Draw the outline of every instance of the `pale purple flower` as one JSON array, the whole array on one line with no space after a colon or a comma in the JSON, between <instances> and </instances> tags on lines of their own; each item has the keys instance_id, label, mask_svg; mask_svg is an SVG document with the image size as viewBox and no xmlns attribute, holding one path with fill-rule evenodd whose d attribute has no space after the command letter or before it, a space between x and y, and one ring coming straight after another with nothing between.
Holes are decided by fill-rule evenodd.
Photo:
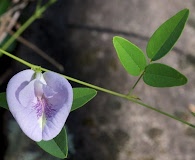
<instances>
[{"instance_id":1,"label":"pale purple flower","mask_svg":"<svg viewBox=\"0 0 195 160\"><path fill-rule=\"evenodd\" d=\"M57 136L63 127L68 116L70 112L73 100L73 91L71 86L69 82L65 78L58 74L53 72L46 72L42 74L41 72L36 73L32 70L28 69L20 72L15 75L11 79L8 83L6 92L7 100L10 111L14 117L25 134L34 141L38 141L45 140L45 141L50 140Z\"/></svg>"}]
</instances>

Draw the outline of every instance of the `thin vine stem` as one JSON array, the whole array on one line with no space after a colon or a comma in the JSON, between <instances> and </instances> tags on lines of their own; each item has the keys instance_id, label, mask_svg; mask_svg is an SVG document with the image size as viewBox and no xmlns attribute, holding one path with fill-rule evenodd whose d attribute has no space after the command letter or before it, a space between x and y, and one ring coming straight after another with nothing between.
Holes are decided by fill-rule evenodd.
<instances>
[{"instance_id":1,"label":"thin vine stem","mask_svg":"<svg viewBox=\"0 0 195 160\"><path fill-rule=\"evenodd\" d=\"M65 75L61 75L63 76L67 79L73 82L75 82L82 85L95 89L100 91L114 95L118 97L124 98L128 97L130 99L135 99L132 97L130 97L124 94L119 93L114 91L103 88L89 83L76 79ZM40 69L43 71L50 71L50 70L43 68Z\"/></svg>"},{"instance_id":2,"label":"thin vine stem","mask_svg":"<svg viewBox=\"0 0 195 160\"><path fill-rule=\"evenodd\" d=\"M168 117L178 121L191 127L195 128L195 125L192 124L179 118L165 112L151 106L144 103L140 101L135 99L136 98L131 97L128 95L123 94L110 90L94 85L77 79L64 75L63 75L65 78L73 82L75 82L82 85L95 89L99 91L101 91L115 96L123 98L132 102L140 105L149 109L157 112ZM36 68L41 70L44 71L51 71L49 70L36 65L30 63L22 59L7 52L1 49L0 48L0 52L7 56L8 56L13 59L31 68L36 69Z\"/></svg>"},{"instance_id":3,"label":"thin vine stem","mask_svg":"<svg viewBox=\"0 0 195 160\"><path fill-rule=\"evenodd\" d=\"M33 68L35 65L32 64L14 55L9 53L10 52L7 52L2 49L0 49L0 52L5 55L23 64L31 68Z\"/></svg>"},{"instance_id":4,"label":"thin vine stem","mask_svg":"<svg viewBox=\"0 0 195 160\"><path fill-rule=\"evenodd\" d=\"M152 60L150 60L148 64L145 68L144 70L139 77L129 92L128 95L131 95L133 91L137 85L139 81L140 81L143 76L147 66L149 66L152 62Z\"/></svg>"},{"instance_id":5,"label":"thin vine stem","mask_svg":"<svg viewBox=\"0 0 195 160\"><path fill-rule=\"evenodd\" d=\"M130 96L137 85L138 83L141 79L143 76L144 72L144 70L140 76L131 89L128 94Z\"/></svg>"}]
</instances>

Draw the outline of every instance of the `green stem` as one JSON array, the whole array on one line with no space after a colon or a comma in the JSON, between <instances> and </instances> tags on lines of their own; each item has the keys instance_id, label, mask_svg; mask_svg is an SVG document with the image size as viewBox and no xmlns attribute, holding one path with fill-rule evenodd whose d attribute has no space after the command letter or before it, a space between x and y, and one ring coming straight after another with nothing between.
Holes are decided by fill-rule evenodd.
<instances>
[{"instance_id":1,"label":"green stem","mask_svg":"<svg viewBox=\"0 0 195 160\"><path fill-rule=\"evenodd\" d=\"M179 118L167 113L155 108L150 106L146 104L141 102L134 99L129 100L135 103L145 107L152 110L157 112L168 117L178 121L191 127L195 128L195 125L192 124Z\"/></svg>"},{"instance_id":2,"label":"green stem","mask_svg":"<svg viewBox=\"0 0 195 160\"><path fill-rule=\"evenodd\" d=\"M36 6L36 11L40 9L42 2L42 0L38 0Z\"/></svg>"},{"instance_id":3,"label":"green stem","mask_svg":"<svg viewBox=\"0 0 195 160\"><path fill-rule=\"evenodd\" d=\"M195 125L192 124L188 122L176 117L172 115L162 111L158 109L141 102L142 101L137 100L132 97L129 97L129 95L122 94L117 92L100 87L86 82L84 82L80 80L67 76L63 75L65 78L69 80L85 86L95 89L99 91L101 91L115 96L120 97L135 103L145 107L149 109L157 112L168 117L178 121L191 127L195 128ZM1 49L0 48L0 52L21 63L31 68L38 68L42 70L43 71L50 71L50 70L43 68L40 67L32 64L17 57Z\"/></svg>"},{"instance_id":4,"label":"green stem","mask_svg":"<svg viewBox=\"0 0 195 160\"><path fill-rule=\"evenodd\" d=\"M114 95L122 98L126 98L127 96L123 94L121 94L117 92L106 89L95 85L93 85L89 83L84 82L80 80L67 76L63 75L65 78L73 82L75 82L82 85L95 89L100 91ZM40 69L43 71L50 71L50 70L43 68ZM129 97L129 99L133 99L133 97Z\"/></svg>"},{"instance_id":5,"label":"green stem","mask_svg":"<svg viewBox=\"0 0 195 160\"><path fill-rule=\"evenodd\" d=\"M128 95L131 95L133 91L137 85L138 83L141 79L144 73L144 70L143 72L133 86L129 92Z\"/></svg>"},{"instance_id":6,"label":"green stem","mask_svg":"<svg viewBox=\"0 0 195 160\"><path fill-rule=\"evenodd\" d=\"M21 27L13 34L10 38L2 47L3 50L5 50L13 43L15 39L25 31L36 19L40 18L40 17L47 8L51 5L57 1L58 0L51 0L48 2L43 6L37 10L36 11Z\"/></svg>"},{"instance_id":7,"label":"green stem","mask_svg":"<svg viewBox=\"0 0 195 160\"><path fill-rule=\"evenodd\" d=\"M1 49L0 48L0 52L5 55L23 64L31 68L32 68L36 65L34 65L22 59L7 52Z\"/></svg>"}]
</instances>

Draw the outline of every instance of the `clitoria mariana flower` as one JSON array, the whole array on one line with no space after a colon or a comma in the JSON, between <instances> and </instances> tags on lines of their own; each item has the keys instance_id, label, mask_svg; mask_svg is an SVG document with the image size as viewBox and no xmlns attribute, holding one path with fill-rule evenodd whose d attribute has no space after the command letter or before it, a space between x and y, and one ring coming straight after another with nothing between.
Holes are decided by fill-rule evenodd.
<instances>
[{"instance_id":1,"label":"clitoria mariana flower","mask_svg":"<svg viewBox=\"0 0 195 160\"><path fill-rule=\"evenodd\" d=\"M69 82L65 78L58 74L53 72L46 72L44 73L36 72L30 69L28 69L18 73L12 77L8 83L6 93L7 100L10 111L14 117L25 134L34 141L38 141L45 140L45 141L50 140L57 136L63 127L68 116L70 112L73 100L73 90Z\"/></svg>"}]
</instances>

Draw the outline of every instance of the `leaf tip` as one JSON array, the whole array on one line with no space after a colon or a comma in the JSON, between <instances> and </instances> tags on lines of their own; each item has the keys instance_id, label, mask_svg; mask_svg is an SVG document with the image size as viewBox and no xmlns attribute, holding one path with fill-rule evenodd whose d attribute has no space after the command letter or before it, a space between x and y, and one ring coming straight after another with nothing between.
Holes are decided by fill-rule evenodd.
<instances>
[{"instance_id":1,"label":"leaf tip","mask_svg":"<svg viewBox=\"0 0 195 160\"><path fill-rule=\"evenodd\" d=\"M189 13L189 9L187 8L185 8L181 11L185 11Z\"/></svg>"},{"instance_id":2,"label":"leaf tip","mask_svg":"<svg viewBox=\"0 0 195 160\"><path fill-rule=\"evenodd\" d=\"M120 36L114 36L113 39L113 44L115 44L117 40L121 38Z\"/></svg>"},{"instance_id":3,"label":"leaf tip","mask_svg":"<svg viewBox=\"0 0 195 160\"><path fill-rule=\"evenodd\" d=\"M183 75L183 85L187 84L188 82L188 78L187 77Z\"/></svg>"}]
</instances>

